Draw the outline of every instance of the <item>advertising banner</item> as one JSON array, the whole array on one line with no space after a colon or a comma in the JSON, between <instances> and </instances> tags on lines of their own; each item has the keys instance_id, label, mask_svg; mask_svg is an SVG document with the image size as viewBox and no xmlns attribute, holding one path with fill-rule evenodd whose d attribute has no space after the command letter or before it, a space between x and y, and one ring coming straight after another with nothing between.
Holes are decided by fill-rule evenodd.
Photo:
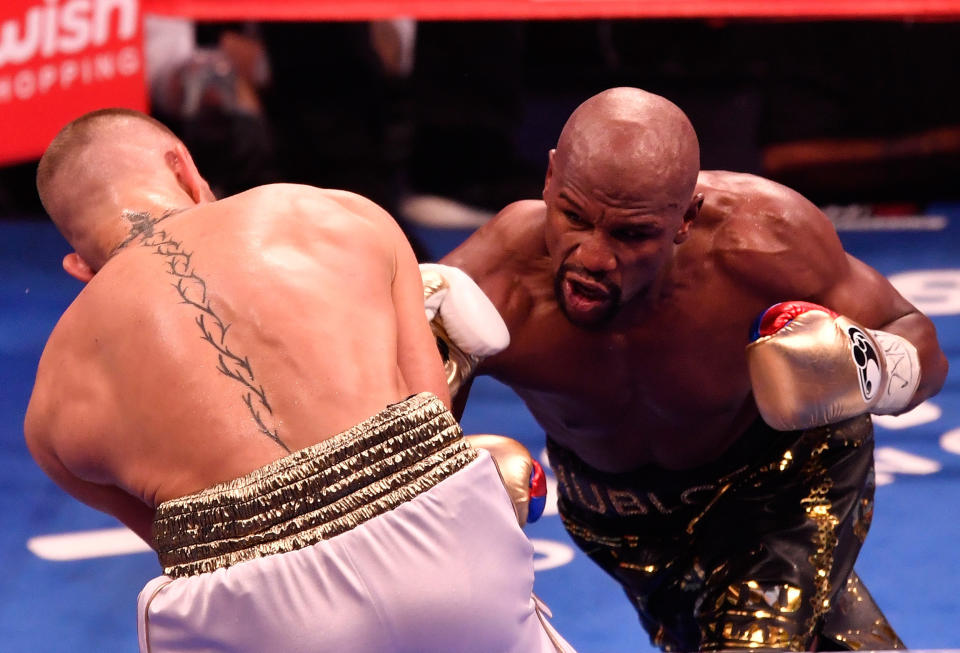
<instances>
[{"instance_id":1,"label":"advertising banner","mask_svg":"<svg viewBox=\"0 0 960 653\"><path fill-rule=\"evenodd\" d=\"M23 161L38 157L61 126L86 111L113 106L147 110L142 41L142 21L140 0L4 0L0 6L0 164Z\"/></svg>"},{"instance_id":2,"label":"advertising banner","mask_svg":"<svg viewBox=\"0 0 960 653\"><path fill-rule=\"evenodd\" d=\"M361 20L409 17L421 19L464 20L554 19L577 18L819 18L938 18L956 17L960 11L959 0L583 0L236 0L144 0L144 11L207 20Z\"/></svg>"}]
</instances>

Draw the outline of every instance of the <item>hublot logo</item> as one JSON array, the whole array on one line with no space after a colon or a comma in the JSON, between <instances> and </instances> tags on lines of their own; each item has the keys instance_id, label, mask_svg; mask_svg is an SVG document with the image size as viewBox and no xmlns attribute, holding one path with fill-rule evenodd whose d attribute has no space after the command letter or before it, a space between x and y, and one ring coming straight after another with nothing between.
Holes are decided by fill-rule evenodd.
<instances>
[{"instance_id":1,"label":"hublot logo","mask_svg":"<svg viewBox=\"0 0 960 653\"><path fill-rule=\"evenodd\" d=\"M553 469L558 481L558 490L563 497L572 504L584 509L609 517L632 517L650 515L668 516L683 510L693 510L707 506L729 479L743 470L740 470L715 481L696 485L674 492L659 492L610 486L554 462Z\"/></svg>"}]
</instances>

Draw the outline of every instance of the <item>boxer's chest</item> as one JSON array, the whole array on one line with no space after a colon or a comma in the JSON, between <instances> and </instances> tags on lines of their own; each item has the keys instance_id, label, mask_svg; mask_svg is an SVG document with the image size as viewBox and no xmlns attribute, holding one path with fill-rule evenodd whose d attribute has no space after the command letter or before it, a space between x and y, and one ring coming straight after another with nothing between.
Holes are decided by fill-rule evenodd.
<instances>
[{"instance_id":1,"label":"boxer's chest","mask_svg":"<svg viewBox=\"0 0 960 653\"><path fill-rule=\"evenodd\" d=\"M728 443L732 430L739 428L751 391L744 353L756 304L731 306L717 287L696 296L682 296L629 328L588 332L573 326L557 311L542 311L512 331L512 346L497 358L490 371L495 377L513 387L545 430L578 452L597 452L599 464L612 453L608 468L627 461L628 466L669 459L683 451L708 457L715 447Z\"/></svg>"}]
</instances>

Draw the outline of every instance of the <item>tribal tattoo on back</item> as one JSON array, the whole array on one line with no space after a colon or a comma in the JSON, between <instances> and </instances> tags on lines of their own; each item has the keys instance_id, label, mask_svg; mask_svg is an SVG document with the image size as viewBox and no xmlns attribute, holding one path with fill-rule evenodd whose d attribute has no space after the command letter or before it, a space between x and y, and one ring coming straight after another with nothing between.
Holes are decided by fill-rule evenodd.
<instances>
[{"instance_id":1,"label":"tribal tattoo on back","mask_svg":"<svg viewBox=\"0 0 960 653\"><path fill-rule=\"evenodd\" d=\"M244 386L242 398L260 432L272 440L289 453L290 449L279 436L276 428L271 429L266 423L262 410L272 417L272 410L263 387L256 382L249 358L233 351L226 342L227 333L231 325L223 322L212 307L207 295L206 281L197 274L192 262L192 252L185 250L182 241L175 240L166 230L156 228L159 223L185 209L175 209L164 212L159 218L154 218L147 212L124 211L122 215L130 224L130 234L113 252L119 251L135 241L164 259L167 273L174 279L173 284L183 303L198 311L195 322L200 330L202 339L214 348L217 354L217 371Z\"/></svg>"}]
</instances>

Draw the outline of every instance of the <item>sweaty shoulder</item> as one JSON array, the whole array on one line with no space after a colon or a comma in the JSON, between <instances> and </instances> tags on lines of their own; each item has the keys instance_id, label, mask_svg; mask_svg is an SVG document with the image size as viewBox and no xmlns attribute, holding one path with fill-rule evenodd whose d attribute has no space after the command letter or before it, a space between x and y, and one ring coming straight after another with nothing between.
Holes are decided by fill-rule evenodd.
<instances>
[{"instance_id":1,"label":"sweaty shoulder","mask_svg":"<svg viewBox=\"0 0 960 653\"><path fill-rule=\"evenodd\" d=\"M443 263L458 267L466 271L478 282L484 278L507 272L520 273L533 262L547 255L544 237L545 205L541 200L524 200L509 204L443 259Z\"/></svg>"},{"instance_id":2,"label":"sweaty shoulder","mask_svg":"<svg viewBox=\"0 0 960 653\"><path fill-rule=\"evenodd\" d=\"M235 196L253 204L270 206L272 213L309 220L322 220L327 221L360 219L371 224L397 226L392 217L381 207L374 202L360 195L344 190L321 188L307 185L278 183L260 186Z\"/></svg>"},{"instance_id":3,"label":"sweaty shoulder","mask_svg":"<svg viewBox=\"0 0 960 653\"><path fill-rule=\"evenodd\" d=\"M442 259L442 263L463 269L479 285L496 307L512 332L529 319L538 297L545 295L552 297L552 279L544 236L545 206L542 201L526 200L510 204L463 242L458 248Z\"/></svg>"},{"instance_id":4,"label":"sweaty shoulder","mask_svg":"<svg viewBox=\"0 0 960 653\"><path fill-rule=\"evenodd\" d=\"M242 212L256 222L267 215L276 217L271 221L279 232L289 234L292 239L308 240L314 234L326 241L363 250L371 248L393 251L405 239L399 226L387 211L369 199L351 192L297 184L269 184L252 189L222 201L242 203Z\"/></svg>"},{"instance_id":5,"label":"sweaty shoulder","mask_svg":"<svg viewBox=\"0 0 960 653\"><path fill-rule=\"evenodd\" d=\"M704 195L704 203L697 221L697 230L707 242L713 258L722 269L742 283L753 286L764 295L800 298L814 296L841 275L848 264L847 259L833 225L818 207L798 193L778 183L754 175L721 171L702 171L698 179L697 192Z\"/></svg>"}]
</instances>

